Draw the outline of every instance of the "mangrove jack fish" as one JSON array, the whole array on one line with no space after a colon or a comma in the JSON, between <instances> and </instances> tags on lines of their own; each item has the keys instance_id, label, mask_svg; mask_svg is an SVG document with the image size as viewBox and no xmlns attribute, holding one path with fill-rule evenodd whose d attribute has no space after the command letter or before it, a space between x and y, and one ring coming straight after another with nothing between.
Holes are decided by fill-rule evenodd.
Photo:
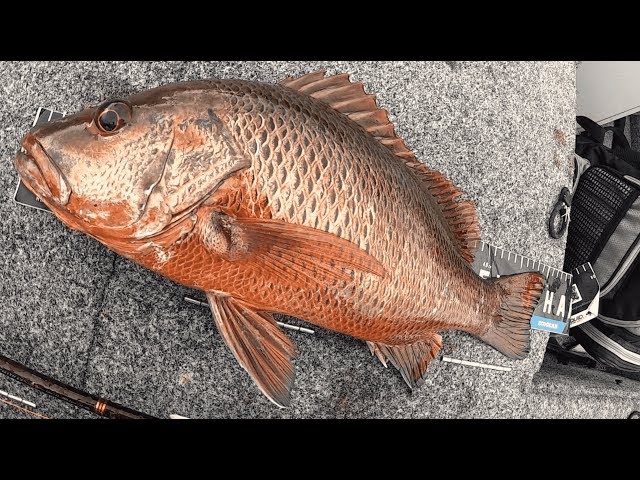
<instances>
[{"instance_id":1,"label":"mangrove jack fish","mask_svg":"<svg viewBox=\"0 0 640 480\"><path fill-rule=\"evenodd\" d=\"M362 83L352 83L346 74L330 76L317 72L274 85L238 80L190 81L159 87L33 128L23 139L24 151L17 154L16 165L23 181L67 226L90 235L114 251L177 282L206 292L216 325L229 348L264 393L279 406L288 405L294 374L292 360L296 352L291 340L277 327L273 312L299 317L316 325L362 339L385 365L389 360L412 388L422 382L429 364L441 347L439 331L454 329L472 333L511 358L522 358L528 350L530 316L543 287L543 276L535 272L483 281L471 270L472 246L480 235L473 203L459 200L461 192L441 174L424 166L397 136L385 110L377 108L375 96L366 94Z\"/></svg>"}]
</instances>

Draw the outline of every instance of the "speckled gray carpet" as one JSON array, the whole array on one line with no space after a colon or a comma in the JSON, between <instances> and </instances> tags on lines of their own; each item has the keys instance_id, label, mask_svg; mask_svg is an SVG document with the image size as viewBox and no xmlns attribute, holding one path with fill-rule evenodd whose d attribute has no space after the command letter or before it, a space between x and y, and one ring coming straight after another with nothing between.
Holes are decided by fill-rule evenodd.
<instances>
[{"instance_id":1,"label":"speckled gray carpet","mask_svg":"<svg viewBox=\"0 0 640 480\"><path fill-rule=\"evenodd\" d=\"M533 63L497 62L350 62L22 63L0 63L0 239L0 352L61 380L164 419L172 412L190 417L521 417L536 416L535 392L544 391L546 383L531 382L543 359L547 334L533 331L531 354L524 361L511 361L464 333L444 333L444 353L459 358L513 367L511 372L484 370L433 361L426 384L411 394L394 368L384 369L360 341L317 328L315 335L290 332L301 353L295 364L297 378L290 409L279 410L261 394L224 345L206 309L184 303L182 299L190 291L116 256L93 240L66 228L50 214L15 205L11 199L17 182L12 158L39 105L73 113L86 105L174 81L213 77L241 78L275 82L288 76L327 68L331 73L350 72L388 109L400 135L425 163L449 176L477 204L483 239L561 268L565 240L551 240L546 231L546 220L562 186L570 185L575 105L575 71L573 62ZM55 417L87 417L91 416L0 376L0 388L35 401L44 414ZM0 418L26 416L0 404ZM580 416L598 416L603 413L595 407L578 411Z\"/></svg>"}]
</instances>

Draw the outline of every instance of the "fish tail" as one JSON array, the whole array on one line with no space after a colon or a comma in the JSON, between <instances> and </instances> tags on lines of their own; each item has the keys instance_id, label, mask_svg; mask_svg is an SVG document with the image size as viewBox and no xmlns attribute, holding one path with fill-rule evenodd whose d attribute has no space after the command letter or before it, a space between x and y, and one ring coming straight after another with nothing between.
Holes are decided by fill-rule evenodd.
<instances>
[{"instance_id":1,"label":"fish tail","mask_svg":"<svg viewBox=\"0 0 640 480\"><path fill-rule=\"evenodd\" d=\"M544 287L544 276L536 271L509 276L493 280L495 284L503 293L502 303L493 317L489 330L480 338L508 357L521 359L525 357L529 350L530 326L530 319Z\"/></svg>"}]
</instances>

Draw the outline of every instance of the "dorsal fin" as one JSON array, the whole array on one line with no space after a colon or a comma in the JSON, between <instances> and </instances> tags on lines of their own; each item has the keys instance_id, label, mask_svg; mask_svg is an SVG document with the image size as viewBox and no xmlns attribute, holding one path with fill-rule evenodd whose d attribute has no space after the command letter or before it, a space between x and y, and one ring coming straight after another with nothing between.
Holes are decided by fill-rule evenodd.
<instances>
[{"instance_id":1,"label":"dorsal fin","mask_svg":"<svg viewBox=\"0 0 640 480\"><path fill-rule=\"evenodd\" d=\"M415 155L396 134L393 125L390 121L386 110L377 107L375 96L366 93L362 82L350 82L348 73L325 77L325 71L318 71L296 78L290 77L280 83L284 86L302 92L325 103L336 110L346 115L372 135L400 159L422 180L425 187L436 199L443 215L449 224L453 239L457 242L461 254L470 264L473 260L473 245L480 239L479 225L473 203L469 201L457 201L462 193L455 185L440 173L430 169L418 160Z\"/></svg>"},{"instance_id":2,"label":"dorsal fin","mask_svg":"<svg viewBox=\"0 0 640 480\"><path fill-rule=\"evenodd\" d=\"M325 71L319 71L296 78L289 77L280 83L284 86L302 92L322 101L336 110L346 115L357 123L399 157L408 160L416 160L414 153L406 147L403 140L396 135L394 127L390 121L386 110L378 108L375 95L365 93L363 82L351 82L348 73L325 77Z\"/></svg>"},{"instance_id":3,"label":"dorsal fin","mask_svg":"<svg viewBox=\"0 0 640 480\"><path fill-rule=\"evenodd\" d=\"M472 201L458 201L459 197L464 193L459 189L441 173L430 169L418 161L408 161L407 165L423 182L426 187L435 198L445 219L446 219L463 258L471 264L473 262L474 246L480 239L480 230L475 207Z\"/></svg>"}]
</instances>

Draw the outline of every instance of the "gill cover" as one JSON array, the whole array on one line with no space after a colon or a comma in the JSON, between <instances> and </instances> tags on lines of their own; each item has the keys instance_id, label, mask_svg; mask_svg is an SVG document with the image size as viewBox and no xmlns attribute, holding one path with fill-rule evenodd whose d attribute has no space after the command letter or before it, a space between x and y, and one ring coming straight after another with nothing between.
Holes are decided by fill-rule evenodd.
<instances>
[{"instance_id":1,"label":"gill cover","mask_svg":"<svg viewBox=\"0 0 640 480\"><path fill-rule=\"evenodd\" d=\"M151 191L143 214L137 223L139 227L134 236L138 238L145 238L158 233L171 222L184 216L205 200L219 185L233 173L250 165L250 161L243 157L223 123L212 108L208 108L203 114L184 118L174 125L173 137L163 173L158 182Z\"/></svg>"}]
</instances>

